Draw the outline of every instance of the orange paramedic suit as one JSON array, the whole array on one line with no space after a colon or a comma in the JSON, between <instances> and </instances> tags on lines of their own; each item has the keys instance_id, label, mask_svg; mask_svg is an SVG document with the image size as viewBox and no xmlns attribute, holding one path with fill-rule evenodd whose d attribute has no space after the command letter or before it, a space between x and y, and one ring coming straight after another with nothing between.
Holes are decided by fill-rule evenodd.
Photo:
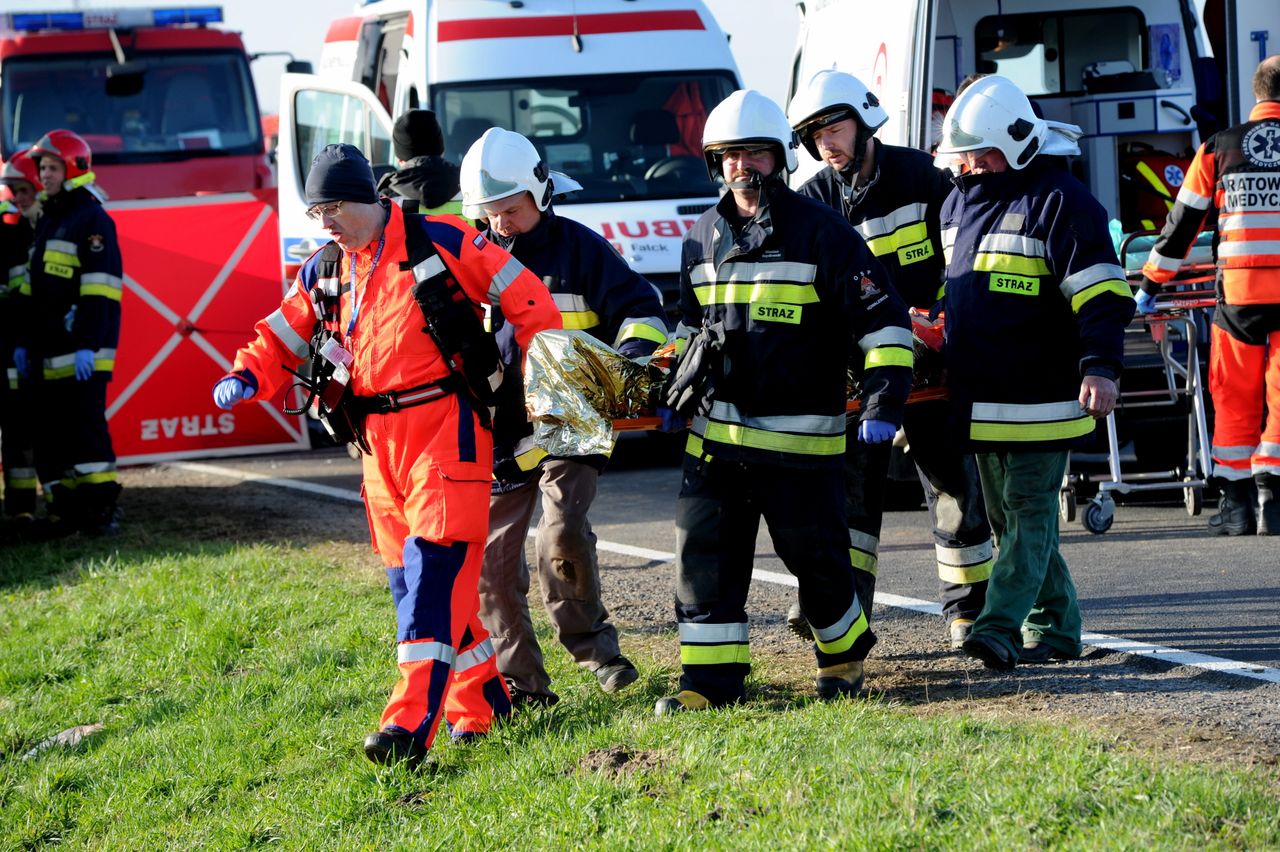
<instances>
[{"instance_id":1,"label":"orange paramedic suit","mask_svg":"<svg viewBox=\"0 0 1280 852\"><path fill-rule=\"evenodd\" d=\"M1208 381L1216 412L1212 449L1215 477L1238 482L1259 474L1280 474L1280 101L1261 101L1251 111L1247 122L1217 133L1198 149L1164 228L1142 271L1155 286L1169 281L1176 274L1210 211L1217 210L1218 305L1213 321Z\"/></svg>"},{"instance_id":2,"label":"orange paramedic suit","mask_svg":"<svg viewBox=\"0 0 1280 852\"><path fill-rule=\"evenodd\" d=\"M365 418L364 430L372 454L364 456L362 488L375 551L384 561L397 610L399 681L382 716L382 728L400 727L429 749L443 709L454 736L487 732L494 718L511 712L508 692L497 669L488 635L478 617L478 580L487 532L493 441L465 397L450 392L427 403ZM350 389L357 396L396 393L448 377L449 369L436 345L424 331L424 317L412 295L413 273L399 264L406 259L405 220L419 220L447 268L473 302L497 305L514 326L522 351L537 331L561 327L560 315L545 286L511 256L456 217L408 215L392 203L378 262L370 276L377 242L354 254L356 321L352 324L351 254L344 256L340 265L343 343L353 356ZM258 388L257 399L268 399L291 378L283 366L296 367L308 354L316 319L309 293L317 281L318 252L306 262L278 310L256 324L257 338L238 352L232 373Z\"/></svg>"}]
</instances>

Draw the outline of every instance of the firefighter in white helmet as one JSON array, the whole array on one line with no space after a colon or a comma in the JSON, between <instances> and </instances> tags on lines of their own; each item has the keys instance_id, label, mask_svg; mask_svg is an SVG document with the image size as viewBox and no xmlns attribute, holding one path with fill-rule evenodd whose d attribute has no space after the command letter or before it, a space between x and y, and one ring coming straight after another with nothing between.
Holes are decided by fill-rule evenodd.
<instances>
[{"instance_id":1,"label":"firefighter in white helmet","mask_svg":"<svg viewBox=\"0 0 1280 852\"><path fill-rule=\"evenodd\" d=\"M1009 79L993 75L979 79L959 95L946 116L939 153L959 155L967 169L942 208L941 225L946 256L945 303L952 437L962 448L975 452L991 525L1000 544L983 607L963 648L990 668L1007 669L1017 664L1079 657L1081 650L1081 620L1073 579L1058 549L1058 497L1070 447L1094 434L1095 424L1114 408L1122 365L1124 329L1134 313L1134 301L1109 237L1105 211L1084 186L1045 156L1048 126L1036 116L1027 97Z\"/></svg>"},{"instance_id":2,"label":"firefighter in white helmet","mask_svg":"<svg viewBox=\"0 0 1280 852\"><path fill-rule=\"evenodd\" d=\"M846 440L846 364L855 348L866 363L858 440L887 442L899 426L910 382L912 343L906 309L884 271L858 235L838 213L787 188L784 175L796 166L795 137L781 108L758 92L740 89L714 108L704 126L703 149L712 179L721 179L730 191L691 228L683 242L679 335L689 338L666 399L683 415L693 415L676 514L677 552L676 606L682 665L679 693L656 703L659 714L724 705L741 700L750 666L746 604L758 526L763 516L782 561L798 578L800 599L814 631L818 694L825 699L857 695L863 686L863 661L875 640L855 588L843 502L842 465Z\"/></svg>"},{"instance_id":3,"label":"firefighter in white helmet","mask_svg":"<svg viewBox=\"0 0 1280 852\"><path fill-rule=\"evenodd\" d=\"M941 206L952 188L950 172L935 168L931 155L915 149L883 144L873 135L889 118L874 94L859 79L840 71L822 70L813 75L791 101L787 116L807 152L827 165L797 190L839 211L858 230L908 306L928 312L939 299L943 263L938 222ZM951 646L958 649L983 605L994 553L974 457L956 452L945 436L946 401L908 405L902 427L922 484L931 517L943 611ZM891 445L849 442L845 463L846 504L859 592L870 615L878 567L878 550ZM793 606L787 620L793 631L805 636L810 631L798 606Z\"/></svg>"},{"instance_id":4,"label":"firefighter in white helmet","mask_svg":"<svg viewBox=\"0 0 1280 852\"><path fill-rule=\"evenodd\" d=\"M505 366L494 436L494 477L490 505L490 528L480 582L480 616L492 636L499 669L506 678L515 704L557 702L527 608L531 569L525 560L525 544L538 496L543 509L536 537L536 570L544 603L559 640L579 665L593 672L602 690L611 693L638 680L638 670L620 651L617 632L602 601L595 541L588 515L607 456L552 457L533 443L533 429L524 414L520 353L510 326L496 308L491 319ZM657 288L631 269L601 236L575 221L556 214L552 197L581 187L565 175L549 171L534 145L519 133L492 127L477 140L463 158L461 176L464 215L488 221L487 237L502 246L546 284L561 313L565 329L584 330L630 357L647 356L669 336Z\"/></svg>"}]
</instances>

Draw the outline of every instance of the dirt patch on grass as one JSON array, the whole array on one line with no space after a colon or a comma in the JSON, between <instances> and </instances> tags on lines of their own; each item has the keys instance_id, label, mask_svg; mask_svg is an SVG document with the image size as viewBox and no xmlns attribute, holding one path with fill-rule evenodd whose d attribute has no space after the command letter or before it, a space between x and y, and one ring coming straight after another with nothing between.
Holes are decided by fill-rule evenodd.
<instances>
[{"instance_id":1,"label":"dirt patch on grass","mask_svg":"<svg viewBox=\"0 0 1280 852\"><path fill-rule=\"evenodd\" d=\"M598 773L616 778L628 777L660 768L665 762L660 752L649 750L633 750L621 744L616 744L605 748L592 750L582 757L576 764L577 771L588 773Z\"/></svg>"}]
</instances>

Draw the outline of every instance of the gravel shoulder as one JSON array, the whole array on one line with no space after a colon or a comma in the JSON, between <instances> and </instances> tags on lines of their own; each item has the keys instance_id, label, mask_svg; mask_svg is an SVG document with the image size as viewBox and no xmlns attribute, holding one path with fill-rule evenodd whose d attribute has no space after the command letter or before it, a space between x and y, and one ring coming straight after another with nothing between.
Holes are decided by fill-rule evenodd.
<instances>
[{"instance_id":1,"label":"gravel shoulder","mask_svg":"<svg viewBox=\"0 0 1280 852\"><path fill-rule=\"evenodd\" d=\"M872 625L880 639L868 662L867 686L874 699L918 715L963 713L987 719L1069 724L1087 729L1122 746L1178 759L1263 767L1280 767L1280 686L1100 649L1089 649L1082 660L995 673L947 647L940 618L878 605ZM123 471L125 521L133 534L180 535L194 541L291 543L300 546L321 546L359 572L379 577L381 566L370 551L364 511L357 505L159 465ZM643 666L645 660L674 671L678 654L672 605L674 566L605 553L600 556L606 601L621 632L624 650ZM755 696L786 701L812 693L813 659L808 647L786 631L783 616L795 593L792 589L755 582L749 599Z\"/></svg>"}]
</instances>

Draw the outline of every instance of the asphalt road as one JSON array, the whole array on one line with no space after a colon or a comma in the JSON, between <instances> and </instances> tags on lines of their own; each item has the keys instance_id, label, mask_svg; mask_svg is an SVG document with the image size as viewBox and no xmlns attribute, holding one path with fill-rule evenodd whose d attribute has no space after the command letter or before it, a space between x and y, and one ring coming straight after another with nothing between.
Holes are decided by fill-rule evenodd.
<instances>
[{"instance_id":1,"label":"asphalt road","mask_svg":"<svg viewBox=\"0 0 1280 852\"><path fill-rule=\"evenodd\" d=\"M1209 507L1201 517L1190 517L1182 506L1180 492L1169 492L1170 503L1121 503L1110 531L1099 536L1086 531L1079 521L1062 526L1062 549L1079 589L1086 631L1272 668L1280 668L1280 537L1216 538L1204 532ZM646 435L624 437L602 482L591 519L604 549L612 542L670 554L675 550L674 502L679 486L678 454ZM936 602L937 582L927 511L887 512L881 543L877 604L882 594ZM337 449L305 453L219 460L203 464L270 477L301 480L353 494L359 487L359 464ZM773 551L767 532L762 531L757 546L757 569L787 573Z\"/></svg>"}]
</instances>

